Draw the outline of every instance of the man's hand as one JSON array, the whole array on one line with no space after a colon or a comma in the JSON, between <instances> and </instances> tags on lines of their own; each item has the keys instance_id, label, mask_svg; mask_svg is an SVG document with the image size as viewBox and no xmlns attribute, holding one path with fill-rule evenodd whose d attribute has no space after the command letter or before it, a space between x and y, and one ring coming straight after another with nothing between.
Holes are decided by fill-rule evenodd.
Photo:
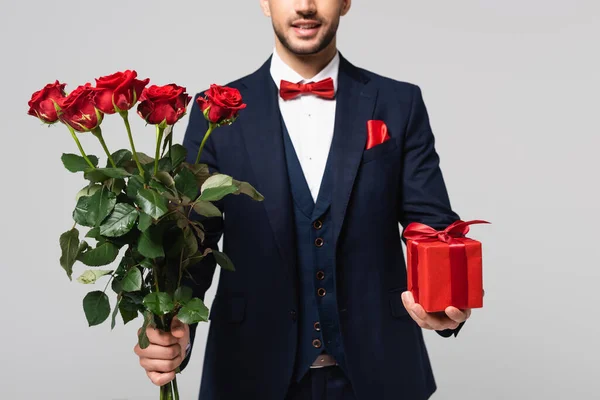
<instances>
[{"instance_id":1,"label":"man's hand","mask_svg":"<svg viewBox=\"0 0 600 400\"><path fill-rule=\"evenodd\" d=\"M171 332L167 333L153 328L149 326L146 331L150 344L146 349L141 349L137 343L133 350L140 357L140 365L145 369L148 376L153 383L158 386L164 385L172 381L175 377L175 371L181 364L185 356L185 351L190 339L189 326L184 324L175 317L172 322L171 327Z\"/></svg>"},{"instance_id":2,"label":"man's hand","mask_svg":"<svg viewBox=\"0 0 600 400\"><path fill-rule=\"evenodd\" d=\"M405 307L415 322L422 328L432 330L456 329L459 325L461 323L467 320L471 314L471 309L466 309L462 310L451 306L446 308L444 312L439 312L427 313L421 305L417 303L415 303L413 295L410 291L407 291L402 294L402 300Z\"/></svg>"}]
</instances>

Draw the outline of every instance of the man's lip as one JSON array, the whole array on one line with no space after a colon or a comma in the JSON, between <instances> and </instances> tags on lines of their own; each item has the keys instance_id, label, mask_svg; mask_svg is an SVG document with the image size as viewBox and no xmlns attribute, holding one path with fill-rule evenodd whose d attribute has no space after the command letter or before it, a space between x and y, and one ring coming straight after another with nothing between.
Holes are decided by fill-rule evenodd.
<instances>
[{"instance_id":1,"label":"man's lip","mask_svg":"<svg viewBox=\"0 0 600 400\"><path fill-rule=\"evenodd\" d=\"M304 26L311 26L318 27L322 24L320 22L313 20L302 20L298 21L294 21L296 22L292 23L292 26L298 28Z\"/></svg>"}]
</instances>

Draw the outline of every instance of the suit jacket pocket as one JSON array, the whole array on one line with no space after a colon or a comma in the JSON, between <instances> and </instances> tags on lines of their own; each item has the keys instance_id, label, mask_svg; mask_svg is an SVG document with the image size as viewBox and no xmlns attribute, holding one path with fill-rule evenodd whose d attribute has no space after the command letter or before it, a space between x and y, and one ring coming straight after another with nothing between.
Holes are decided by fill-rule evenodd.
<instances>
[{"instance_id":1,"label":"suit jacket pocket","mask_svg":"<svg viewBox=\"0 0 600 400\"><path fill-rule=\"evenodd\" d=\"M407 290L407 286L393 289L388 292L391 313L393 317L400 318L408 315L408 312L404 306L401 296L403 292Z\"/></svg>"},{"instance_id":2,"label":"suit jacket pocket","mask_svg":"<svg viewBox=\"0 0 600 400\"><path fill-rule=\"evenodd\" d=\"M217 296L214 300L210 310L210 314L209 319L213 320L217 320L234 323L240 323L245 319L246 301L244 297L240 296L234 296L225 298Z\"/></svg>"},{"instance_id":3,"label":"suit jacket pocket","mask_svg":"<svg viewBox=\"0 0 600 400\"><path fill-rule=\"evenodd\" d=\"M388 153L393 151L397 149L398 145L395 138L391 138L386 141L371 148L363 152L362 163L364 164L382 157Z\"/></svg>"}]
</instances>

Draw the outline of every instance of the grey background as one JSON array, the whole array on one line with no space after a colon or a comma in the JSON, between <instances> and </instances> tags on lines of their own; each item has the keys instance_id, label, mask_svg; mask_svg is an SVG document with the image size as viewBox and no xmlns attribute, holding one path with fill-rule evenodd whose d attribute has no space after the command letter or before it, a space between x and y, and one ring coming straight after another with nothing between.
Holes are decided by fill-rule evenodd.
<instances>
[{"instance_id":1,"label":"grey background","mask_svg":"<svg viewBox=\"0 0 600 400\"><path fill-rule=\"evenodd\" d=\"M598 283L600 278L598 217L599 75L600 4L596 1L556 0L419 1L355 0L351 13L341 21L339 48L352 62L378 73L421 85L428 108L453 205L464 219L487 219L494 224L474 227L470 236L484 242L485 307L476 311L458 338L444 339L426 330L426 339L439 388L433 399L599 399ZM82 179L63 170L59 155L77 149L63 126L47 129L26 114L30 94L55 78L69 83L68 90L102 75L130 68L157 84L176 82L195 94L213 82L223 84L255 70L268 56L273 45L270 21L262 16L257 0L184 1L64 0L46 1L2 0L0 11L0 88L1 144L1 240L0 397L14 399L157 399L159 393L147 378L132 351L140 319L111 331L108 323L88 329L80 303L89 287L69 282L59 265L58 235L70 228L75 193L84 185ZM191 364L179 380L183 399L195 399L199 384L207 325L202 325ZM126 133L116 116L103 124L110 149L127 148ZM133 115L137 149L153 150L154 131ZM80 136L88 152L101 153L92 136ZM176 127L176 140L181 141L187 118ZM215 283L207 296L212 300Z\"/></svg>"}]
</instances>

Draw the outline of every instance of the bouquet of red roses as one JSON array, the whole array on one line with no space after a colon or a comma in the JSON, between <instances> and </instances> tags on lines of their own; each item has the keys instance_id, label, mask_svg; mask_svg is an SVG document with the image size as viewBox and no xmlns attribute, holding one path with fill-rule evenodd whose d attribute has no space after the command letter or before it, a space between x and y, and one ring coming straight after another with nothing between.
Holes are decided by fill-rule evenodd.
<instances>
[{"instance_id":1,"label":"bouquet of red roses","mask_svg":"<svg viewBox=\"0 0 600 400\"><path fill-rule=\"evenodd\" d=\"M194 213L207 217L221 216L221 210L212 203L230 195L244 194L259 202L264 198L249 184L220 173L211 173L207 165L199 163L201 153L207 139L214 129L234 122L245 105L237 89L213 85L197 102L209 124L194 164L186 162L186 149L172 140L172 128L185 114L191 98L183 87L172 84L161 86L147 86L150 79L138 80L136 72L130 70L97 79L94 87L89 82L66 94L65 85L57 81L34 93L29 102L29 114L38 118L45 124L62 123L68 129L81 155L65 153L61 156L65 168L72 173L81 173L87 184L76 196L76 203L73 213L74 226L60 236L61 257L60 263L70 280L76 261L89 267L76 280L84 284L92 284L104 276L109 277L104 290L92 290L83 298L83 307L89 326L99 325L109 318L111 309L106 290L110 284L116 295L111 330L119 312L125 324L142 314L145 319L138 338L141 349L147 347L146 327L150 324L167 332L174 317L187 324L207 321L209 311L201 299L193 297L192 289L182 284L182 278L211 252L222 269L234 270L232 262L224 253L208 248L203 251L204 227ZM137 114L156 128L156 144L153 157L136 150L128 117L129 111L137 105ZM101 129L105 115L117 114L123 119L131 148L110 152ZM97 138L106 156L106 167L99 167L99 157L85 152L78 138L81 133L90 133ZM176 379L160 388L160 399L179 399ZM100 269L116 261L121 249L125 249L115 269ZM80 238L78 226L88 228L84 238Z\"/></svg>"}]
</instances>

